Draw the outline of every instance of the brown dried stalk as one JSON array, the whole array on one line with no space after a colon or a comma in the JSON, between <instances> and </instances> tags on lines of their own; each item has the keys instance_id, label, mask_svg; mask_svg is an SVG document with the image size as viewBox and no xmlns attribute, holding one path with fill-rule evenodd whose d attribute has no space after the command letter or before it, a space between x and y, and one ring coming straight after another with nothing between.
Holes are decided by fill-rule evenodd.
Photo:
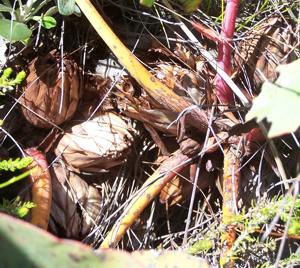
<instances>
[{"instance_id":1,"label":"brown dried stalk","mask_svg":"<svg viewBox=\"0 0 300 268\"><path fill-rule=\"evenodd\" d=\"M121 239L125 233L135 221L144 210L161 191L164 186L173 179L177 172L180 172L185 166L189 164L190 158L182 153L179 149L169 158L155 171L153 175L149 177L142 187L138 194L129 204L121 219L114 225L112 229L108 234L105 239L100 246L100 249L115 247Z\"/></svg>"}]
</instances>

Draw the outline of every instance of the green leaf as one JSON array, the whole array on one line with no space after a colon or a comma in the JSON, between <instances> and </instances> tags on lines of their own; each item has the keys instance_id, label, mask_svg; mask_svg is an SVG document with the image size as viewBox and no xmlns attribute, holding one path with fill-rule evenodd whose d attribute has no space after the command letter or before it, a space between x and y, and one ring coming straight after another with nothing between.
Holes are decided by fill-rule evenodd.
<instances>
[{"instance_id":1,"label":"green leaf","mask_svg":"<svg viewBox=\"0 0 300 268\"><path fill-rule=\"evenodd\" d=\"M2 205L0 202L0 211L16 217L21 218L25 217L29 212L31 208L35 207L36 205L29 201L25 202L21 201L20 195L19 197L18 195L15 199L11 200L11 201L4 198L2 201Z\"/></svg>"},{"instance_id":2,"label":"green leaf","mask_svg":"<svg viewBox=\"0 0 300 268\"><path fill-rule=\"evenodd\" d=\"M24 79L25 79L26 75L25 71L22 71L18 73L14 79L11 79L10 77L13 71L12 68L6 68L0 77L0 88L4 88L11 87L21 84ZM0 170L1 168L1 167L5 161L3 160L4 161L0 161Z\"/></svg>"},{"instance_id":3,"label":"green leaf","mask_svg":"<svg viewBox=\"0 0 300 268\"><path fill-rule=\"evenodd\" d=\"M8 13L13 12L13 9L12 8L2 4L0 4L0 12L10 12Z\"/></svg>"},{"instance_id":4,"label":"green leaf","mask_svg":"<svg viewBox=\"0 0 300 268\"><path fill-rule=\"evenodd\" d=\"M255 118L258 123L265 119L271 124L270 128L267 134L269 138L271 138L295 131L300 125L300 75L300 59L286 65L282 65L277 68L280 74L279 77L274 84L269 82L265 82L262 87L262 91L256 99L254 99L252 107L246 116L246 120L248 121Z\"/></svg>"},{"instance_id":5,"label":"green leaf","mask_svg":"<svg viewBox=\"0 0 300 268\"><path fill-rule=\"evenodd\" d=\"M38 228L30 224L2 213L0 213L0 235L1 239L0 248L1 261L2 267L17 267L28 268L37 267L50 268L59 267L82 268L113 268L126 267L135 268L158 267L182 267L205 268L209 267L205 260L191 256L182 252L170 251L161 252L153 251L138 251L130 254L124 251L111 250L106 250L94 252L92 248L75 241L59 239L49 233Z\"/></svg>"},{"instance_id":6,"label":"green leaf","mask_svg":"<svg viewBox=\"0 0 300 268\"><path fill-rule=\"evenodd\" d=\"M13 85L17 85L21 84L26 77L26 72L24 71L19 71L21 72L17 73L16 78L12 81Z\"/></svg>"},{"instance_id":7,"label":"green leaf","mask_svg":"<svg viewBox=\"0 0 300 268\"><path fill-rule=\"evenodd\" d=\"M55 27L57 23L55 19L51 16L35 16L31 18L36 21L40 21L41 19L41 23L44 28L49 29L53 28Z\"/></svg>"},{"instance_id":8,"label":"green leaf","mask_svg":"<svg viewBox=\"0 0 300 268\"><path fill-rule=\"evenodd\" d=\"M31 36L32 32L27 26L26 24L6 19L0 19L0 35L9 41L15 42L18 41L22 41L29 38Z\"/></svg>"},{"instance_id":9,"label":"green leaf","mask_svg":"<svg viewBox=\"0 0 300 268\"><path fill-rule=\"evenodd\" d=\"M297 219L292 219L288 228L288 234L291 235L299 235L300 233L300 225L299 218L295 218Z\"/></svg>"},{"instance_id":10,"label":"green leaf","mask_svg":"<svg viewBox=\"0 0 300 268\"><path fill-rule=\"evenodd\" d=\"M68 16L73 14L75 10L75 0L58 0L58 10L61 15Z\"/></svg>"},{"instance_id":11,"label":"green leaf","mask_svg":"<svg viewBox=\"0 0 300 268\"><path fill-rule=\"evenodd\" d=\"M152 7L155 1L156 0L140 0L140 4L147 7Z\"/></svg>"},{"instance_id":12,"label":"green leaf","mask_svg":"<svg viewBox=\"0 0 300 268\"><path fill-rule=\"evenodd\" d=\"M12 68L9 67L4 70L2 76L1 74L1 79L6 80L8 80L10 77L13 71ZM1 82L0 84L1 86Z\"/></svg>"}]
</instances>

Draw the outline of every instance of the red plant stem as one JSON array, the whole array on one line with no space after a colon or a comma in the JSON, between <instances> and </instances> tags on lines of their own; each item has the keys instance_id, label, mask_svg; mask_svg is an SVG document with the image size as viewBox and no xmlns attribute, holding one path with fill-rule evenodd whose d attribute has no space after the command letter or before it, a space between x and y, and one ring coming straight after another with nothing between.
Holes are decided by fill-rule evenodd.
<instances>
[{"instance_id":1,"label":"red plant stem","mask_svg":"<svg viewBox=\"0 0 300 268\"><path fill-rule=\"evenodd\" d=\"M221 68L229 75L231 75L231 45L235 27L235 23L237 15L240 0L227 0L227 2L224 19L222 27L221 37L221 41L218 46L218 63ZM230 88L221 77L217 74L215 83L216 87L216 93L219 100L222 104L230 104L233 100L233 94Z\"/></svg>"}]
</instances>

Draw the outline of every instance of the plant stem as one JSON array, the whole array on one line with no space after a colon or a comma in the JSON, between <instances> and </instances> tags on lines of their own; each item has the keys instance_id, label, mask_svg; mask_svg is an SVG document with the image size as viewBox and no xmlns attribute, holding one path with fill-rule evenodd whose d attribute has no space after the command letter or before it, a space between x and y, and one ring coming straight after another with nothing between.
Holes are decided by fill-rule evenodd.
<instances>
[{"instance_id":1,"label":"plant stem","mask_svg":"<svg viewBox=\"0 0 300 268\"><path fill-rule=\"evenodd\" d=\"M23 173L17 176L13 177L5 182L0 184L0 189L1 189L10 185L25 178L31 174L32 170L27 170L29 171L26 171Z\"/></svg>"},{"instance_id":2,"label":"plant stem","mask_svg":"<svg viewBox=\"0 0 300 268\"><path fill-rule=\"evenodd\" d=\"M218 63L221 68L229 75L231 75L231 51L232 39L234 34L235 24L236 19L240 0L228 0L226 6L224 19L222 27L221 37L221 41L218 46ZM217 74L215 83L216 85L216 93L219 100L222 104L230 104L233 100L233 93L230 88L222 78L222 77Z\"/></svg>"}]
</instances>

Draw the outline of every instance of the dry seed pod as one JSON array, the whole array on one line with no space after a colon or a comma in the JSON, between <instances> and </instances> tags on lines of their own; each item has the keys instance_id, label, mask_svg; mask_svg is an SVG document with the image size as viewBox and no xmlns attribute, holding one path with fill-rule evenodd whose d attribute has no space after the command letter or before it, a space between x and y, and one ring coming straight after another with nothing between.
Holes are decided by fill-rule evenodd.
<instances>
[{"instance_id":1,"label":"dry seed pod","mask_svg":"<svg viewBox=\"0 0 300 268\"><path fill-rule=\"evenodd\" d=\"M53 195L50 224L50 228L57 234L63 235L69 238L82 239L90 232L95 225L96 220L99 214L101 207L101 196L99 190L95 187L89 184L74 173L66 169L66 168L62 162L55 162L51 168Z\"/></svg>"},{"instance_id":2,"label":"dry seed pod","mask_svg":"<svg viewBox=\"0 0 300 268\"><path fill-rule=\"evenodd\" d=\"M27 86L21 99L22 107L22 111L26 119L32 124L37 127L44 128L50 128L54 125L59 125L72 117L76 110L78 104L80 91L80 86L78 69L77 65L74 61L67 57L63 58L63 71L62 68L61 56L54 52L52 52L43 57L38 57L31 61L28 67L29 73L26 82Z\"/></svg>"},{"instance_id":3,"label":"dry seed pod","mask_svg":"<svg viewBox=\"0 0 300 268\"><path fill-rule=\"evenodd\" d=\"M130 147L133 141L133 138L125 121L118 116L112 113L105 113L94 118L94 119L80 123L68 129L59 142L55 150L56 155L61 157L67 164L78 170L89 172L100 172L118 165L122 163L130 150Z\"/></svg>"}]
</instances>

